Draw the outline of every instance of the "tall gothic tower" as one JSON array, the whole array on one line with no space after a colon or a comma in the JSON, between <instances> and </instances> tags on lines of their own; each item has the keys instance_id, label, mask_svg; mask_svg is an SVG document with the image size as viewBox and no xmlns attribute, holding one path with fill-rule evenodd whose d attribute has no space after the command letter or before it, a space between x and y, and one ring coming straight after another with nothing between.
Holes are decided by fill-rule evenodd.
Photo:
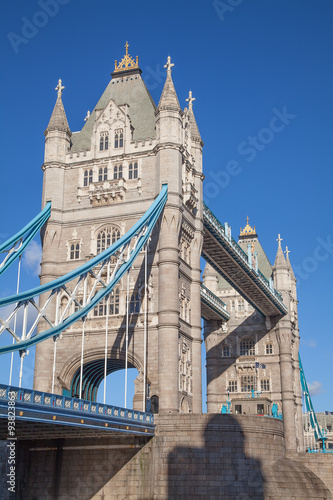
<instances>
[{"instance_id":1,"label":"tall gothic tower","mask_svg":"<svg viewBox=\"0 0 333 500\"><path fill-rule=\"evenodd\" d=\"M276 404L283 415L286 447L292 450L303 450L302 407L298 357L299 335L297 309L296 280L291 267L288 248L286 249L287 259L285 259L281 246L281 237L278 238L278 249L274 265L271 265L259 241L255 226L251 227L247 218L247 224L240 232L238 244L247 254L253 268L258 270L268 281L273 282L276 289L281 295L288 310L287 314L274 323L257 311L219 275L214 270L210 265L206 264L202 281L209 289L226 303L230 316L229 321L205 321L204 333L207 355L207 407L209 413L219 412L229 396L231 401L237 400L241 412L242 400L257 394Z\"/></svg>"},{"instance_id":2,"label":"tall gothic tower","mask_svg":"<svg viewBox=\"0 0 333 500\"><path fill-rule=\"evenodd\" d=\"M143 383L149 384L151 397L160 412L201 412L201 354L200 259L202 244L202 142L193 111L193 96L189 95L187 108L181 109L171 75L173 65L169 57L166 66L166 82L157 108L142 78L138 62L129 55L126 42L126 53L120 64L116 62L112 78L93 111L88 113L82 131L71 133L62 101L62 81L57 86L57 100L45 136L43 204L51 200L52 212L42 237L43 252L41 274L42 284L58 277L81 265L125 234L146 211L159 193L163 184L168 183L168 200L158 223L154 230L148 250L148 288L144 288L144 255L140 254L130 272L130 283L128 366L137 368L139 372L135 385L134 408L142 410ZM104 374L104 358L106 322L105 303L89 313L86 321L83 375L83 399L94 399ZM82 322L78 322L62 334L57 344L55 393L77 395L80 373ZM125 367L125 324L127 279L123 278L114 290L110 303L108 326L107 374ZM37 344L34 386L37 390L50 391L52 385L53 339ZM146 293L148 306L147 378L143 380L144 351L143 332L144 297ZM65 290L59 302L60 309L65 310L68 299Z\"/></svg>"}]
</instances>

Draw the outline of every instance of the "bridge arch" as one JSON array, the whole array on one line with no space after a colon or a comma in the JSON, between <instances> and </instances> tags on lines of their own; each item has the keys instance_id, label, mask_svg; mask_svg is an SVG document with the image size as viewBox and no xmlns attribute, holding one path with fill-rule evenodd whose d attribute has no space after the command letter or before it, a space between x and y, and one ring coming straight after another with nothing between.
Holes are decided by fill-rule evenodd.
<instances>
[{"instance_id":1,"label":"bridge arch","mask_svg":"<svg viewBox=\"0 0 333 500\"><path fill-rule=\"evenodd\" d=\"M105 350L101 348L85 352L83 368L82 389L82 399L96 401L98 389L104 378L105 358ZM71 396L75 397L79 397L81 365L81 358L77 355L71 359L69 363L64 367L59 376L59 378L64 388L70 392ZM125 369L125 353L113 350L108 353L107 366L107 376L119 370ZM128 353L128 360L127 364L128 368L136 368L140 375L143 371L143 363L140 357L132 353Z\"/></svg>"}]
</instances>

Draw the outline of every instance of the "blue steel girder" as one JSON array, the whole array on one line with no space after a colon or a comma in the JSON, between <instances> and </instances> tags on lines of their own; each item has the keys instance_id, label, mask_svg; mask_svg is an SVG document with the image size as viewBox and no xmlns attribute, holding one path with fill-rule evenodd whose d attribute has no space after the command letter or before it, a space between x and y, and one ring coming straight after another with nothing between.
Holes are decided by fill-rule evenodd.
<instances>
[{"instance_id":1,"label":"blue steel girder","mask_svg":"<svg viewBox=\"0 0 333 500\"><path fill-rule=\"evenodd\" d=\"M224 227L212 213L204 203L203 217L204 231L204 237L202 255L209 264L252 306L262 314L269 317L280 316L287 314L287 309L279 293L275 290L261 273L252 268L248 261L247 256L234 239L227 235Z\"/></svg>"},{"instance_id":2,"label":"blue steel girder","mask_svg":"<svg viewBox=\"0 0 333 500\"><path fill-rule=\"evenodd\" d=\"M51 204L49 201L42 211L24 227L17 233L0 245L0 254L2 253L6 254L1 263L0 264L0 277L16 259L21 256L25 249L50 216L51 210Z\"/></svg>"},{"instance_id":3,"label":"blue steel girder","mask_svg":"<svg viewBox=\"0 0 333 500\"><path fill-rule=\"evenodd\" d=\"M227 321L230 319L230 315L226 309L226 304L214 294L205 286L201 284L201 315L203 319L208 320L223 320Z\"/></svg>"},{"instance_id":4,"label":"blue steel girder","mask_svg":"<svg viewBox=\"0 0 333 500\"><path fill-rule=\"evenodd\" d=\"M23 352L31 346L52 337L56 339L60 334L80 319L84 320L88 314L103 299L107 300L117 283L131 267L134 261L147 242L167 200L167 185L165 184L158 196L143 216L133 226L128 232L106 250L76 269L52 281L28 291L9 297L0 299L0 307L16 304L11 312L5 311L6 315L4 319L0 318L0 336L6 332L12 336L14 343L0 347L0 354L18 350ZM23 309L23 325L13 330L14 317ZM28 325L28 308L37 310L37 316L32 325ZM60 297L65 293L69 301L63 312L60 308ZM83 299L82 304L77 299L81 285L83 290ZM39 297L44 294L44 303L39 307ZM88 291L88 277L93 284ZM45 331L45 322L50 327ZM53 312L55 308L55 319Z\"/></svg>"}]
</instances>

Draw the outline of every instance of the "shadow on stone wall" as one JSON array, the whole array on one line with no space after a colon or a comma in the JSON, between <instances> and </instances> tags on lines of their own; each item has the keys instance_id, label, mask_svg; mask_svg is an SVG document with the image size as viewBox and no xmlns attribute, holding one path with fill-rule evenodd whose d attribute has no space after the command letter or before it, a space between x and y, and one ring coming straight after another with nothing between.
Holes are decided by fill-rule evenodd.
<instances>
[{"instance_id":1,"label":"shadow on stone wall","mask_svg":"<svg viewBox=\"0 0 333 500\"><path fill-rule=\"evenodd\" d=\"M242 429L237 420L230 415L213 415L205 427L203 438L204 442L200 445L200 434L190 433L192 440L189 446L176 446L168 456L168 499L189 498L226 499L251 498L259 500L264 499L264 480L261 470L261 461L246 455L244 447L245 440Z\"/></svg>"}]
</instances>

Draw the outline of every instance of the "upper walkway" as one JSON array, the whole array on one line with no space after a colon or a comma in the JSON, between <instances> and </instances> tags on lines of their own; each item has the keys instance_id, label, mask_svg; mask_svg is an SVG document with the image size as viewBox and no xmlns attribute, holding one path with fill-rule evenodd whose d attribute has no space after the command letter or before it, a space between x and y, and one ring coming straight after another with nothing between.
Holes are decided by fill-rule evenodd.
<instances>
[{"instance_id":1,"label":"upper walkway","mask_svg":"<svg viewBox=\"0 0 333 500\"><path fill-rule=\"evenodd\" d=\"M230 231L226 231L225 227L214 215L204 202L203 216L204 232L204 238L202 255L211 266L251 305L265 316L279 316L287 314L287 309L280 294L274 289L273 282L266 279L258 269L253 268L246 253L241 248L231 236Z\"/></svg>"}]
</instances>

